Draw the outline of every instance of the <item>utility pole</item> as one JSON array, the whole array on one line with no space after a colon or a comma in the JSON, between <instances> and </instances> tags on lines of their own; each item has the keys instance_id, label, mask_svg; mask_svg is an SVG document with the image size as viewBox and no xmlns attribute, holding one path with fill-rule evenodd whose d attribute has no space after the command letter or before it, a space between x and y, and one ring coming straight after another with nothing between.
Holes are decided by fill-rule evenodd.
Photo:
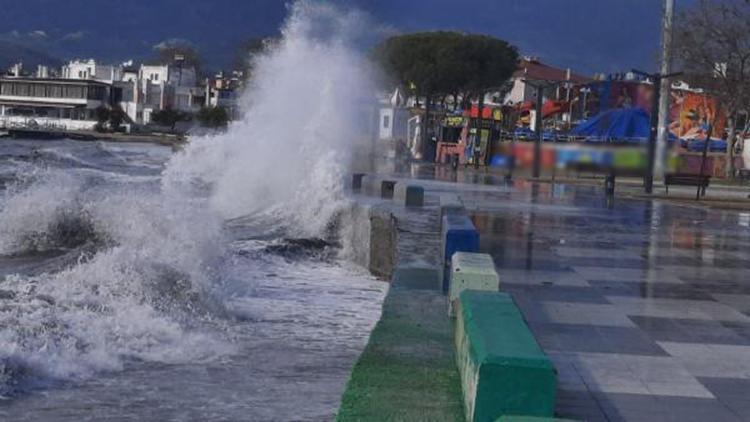
<instances>
[{"instance_id":1,"label":"utility pole","mask_svg":"<svg viewBox=\"0 0 750 422\"><path fill-rule=\"evenodd\" d=\"M699 175L699 183L697 188L696 197L696 201L700 199L703 188L703 183L705 167L710 141L713 129L713 124L709 123L705 139L705 142L703 147L701 163Z\"/></svg>"},{"instance_id":2,"label":"utility pole","mask_svg":"<svg viewBox=\"0 0 750 422\"><path fill-rule=\"evenodd\" d=\"M649 79L653 82L654 90L652 101L650 117L650 132L648 142L648 158L646 171L644 177L644 183L645 193L650 194L653 192L653 186L656 157L656 148L658 125L659 120L657 110L660 103L660 91L658 88L663 80L670 77L681 75L682 72L667 74L663 74L659 73L651 74L638 70L633 69L634 73L641 75Z\"/></svg>"},{"instance_id":3,"label":"utility pole","mask_svg":"<svg viewBox=\"0 0 750 422\"><path fill-rule=\"evenodd\" d=\"M554 88L569 82L566 81L552 81L544 80L532 82L528 80L523 80L523 82L536 90L535 121L535 126L536 134L534 147L533 178L539 178L541 170L541 146L543 142L544 133L543 126L543 118L542 114L544 94L545 88Z\"/></svg>"},{"instance_id":4,"label":"utility pole","mask_svg":"<svg viewBox=\"0 0 750 422\"><path fill-rule=\"evenodd\" d=\"M660 82L659 86L654 85L654 90L659 89L658 118L657 145L655 159L655 171L654 177L658 180L663 179L668 140L669 112L669 107L671 96L671 81L669 77L663 77ZM671 68L673 24L674 16L675 0L665 0L664 9L662 33L662 54L660 72L663 75L669 75Z\"/></svg>"},{"instance_id":5,"label":"utility pole","mask_svg":"<svg viewBox=\"0 0 750 422\"><path fill-rule=\"evenodd\" d=\"M541 145L543 141L544 130L543 129L543 118L542 113L544 89L543 85L540 84L536 86L537 93L536 98L535 123L535 128L537 132L537 136L535 139L534 150L533 173L533 178L538 179L540 175Z\"/></svg>"}]
</instances>

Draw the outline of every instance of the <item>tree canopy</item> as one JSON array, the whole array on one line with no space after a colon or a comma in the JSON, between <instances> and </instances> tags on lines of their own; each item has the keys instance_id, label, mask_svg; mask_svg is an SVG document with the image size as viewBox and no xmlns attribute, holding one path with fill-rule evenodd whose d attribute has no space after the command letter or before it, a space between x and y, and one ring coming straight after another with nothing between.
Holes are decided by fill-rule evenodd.
<instances>
[{"instance_id":1,"label":"tree canopy","mask_svg":"<svg viewBox=\"0 0 750 422\"><path fill-rule=\"evenodd\" d=\"M483 93L492 89L499 89L511 77L517 66L518 52L516 48L505 41L484 35L440 31L416 33L391 37L376 46L372 55L395 84L413 88L417 95L430 97L430 96L462 93L466 95Z\"/></svg>"},{"instance_id":2,"label":"tree canopy","mask_svg":"<svg viewBox=\"0 0 750 422\"><path fill-rule=\"evenodd\" d=\"M705 89L720 101L721 106L727 110L729 120L727 173L733 174L733 163L731 159L735 139L734 134L738 116L750 110L750 0L699 0L695 5L679 14L674 25L675 48L675 56L690 83Z\"/></svg>"},{"instance_id":3,"label":"tree canopy","mask_svg":"<svg viewBox=\"0 0 750 422\"><path fill-rule=\"evenodd\" d=\"M161 110L156 111L151 114L151 121L159 125L165 126L169 127L172 131L174 131L176 124L183 121L189 121L191 118L190 114L181 111L173 108L168 107Z\"/></svg>"},{"instance_id":4,"label":"tree canopy","mask_svg":"<svg viewBox=\"0 0 750 422\"><path fill-rule=\"evenodd\" d=\"M203 127L215 128L222 128L227 126L230 119L230 115L226 108L222 107L202 107L196 115L196 117Z\"/></svg>"}]
</instances>

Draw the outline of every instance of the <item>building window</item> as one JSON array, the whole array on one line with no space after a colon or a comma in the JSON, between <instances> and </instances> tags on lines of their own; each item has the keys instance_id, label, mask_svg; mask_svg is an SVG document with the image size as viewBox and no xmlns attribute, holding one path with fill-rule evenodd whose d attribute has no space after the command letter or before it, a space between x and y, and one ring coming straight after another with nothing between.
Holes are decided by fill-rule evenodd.
<instances>
[{"instance_id":1,"label":"building window","mask_svg":"<svg viewBox=\"0 0 750 422\"><path fill-rule=\"evenodd\" d=\"M383 117L383 127L384 129L388 129L390 125L390 116L386 115L384 116Z\"/></svg>"},{"instance_id":2,"label":"building window","mask_svg":"<svg viewBox=\"0 0 750 422\"><path fill-rule=\"evenodd\" d=\"M159 80L159 74L153 74L152 76L152 80L156 82L157 81Z\"/></svg>"}]
</instances>

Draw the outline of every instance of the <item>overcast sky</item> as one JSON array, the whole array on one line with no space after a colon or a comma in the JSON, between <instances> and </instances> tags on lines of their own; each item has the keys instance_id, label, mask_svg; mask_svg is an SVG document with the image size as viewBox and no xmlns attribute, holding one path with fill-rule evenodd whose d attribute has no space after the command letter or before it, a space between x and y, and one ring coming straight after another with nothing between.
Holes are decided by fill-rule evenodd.
<instances>
[{"instance_id":1,"label":"overcast sky","mask_svg":"<svg viewBox=\"0 0 750 422\"><path fill-rule=\"evenodd\" d=\"M526 54L539 56L542 60L563 67L570 67L582 73L626 71L632 68L654 69L660 40L659 30L662 8L660 0L332 0L335 2L364 9L380 24L398 31L450 29L489 34L508 40ZM195 44L213 68L230 64L241 40L275 34L286 13L285 0L43 0L0 0L0 41L24 43L63 59L79 56L116 60L145 57L151 54L153 46L166 39L185 39ZM694 0L677 0L679 7Z\"/></svg>"}]
</instances>

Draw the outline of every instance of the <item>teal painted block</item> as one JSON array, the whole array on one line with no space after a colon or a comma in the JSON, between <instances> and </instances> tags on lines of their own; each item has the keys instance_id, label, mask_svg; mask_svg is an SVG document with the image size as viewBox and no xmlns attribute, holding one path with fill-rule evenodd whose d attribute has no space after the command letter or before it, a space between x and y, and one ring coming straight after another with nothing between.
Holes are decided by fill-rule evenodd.
<instances>
[{"instance_id":1,"label":"teal painted block","mask_svg":"<svg viewBox=\"0 0 750 422\"><path fill-rule=\"evenodd\" d=\"M504 415L517 415L547 417L553 417L556 386L556 372L554 366L539 346L511 297L505 293L465 290L459 295L455 334L456 353L463 391L466 420L472 422L492 422Z\"/></svg>"},{"instance_id":2,"label":"teal painted block","mask_svg":"<svg viewBox=\"0 0 750 422\"><path fill-rule=\"evenodd\" d=\"M394 195L394 199L396 199L404 205L408 207L421 207L424 203L424 189L422 186L414 185L408 185L402 181L402 182L397 183Z\"/></svg>"},{"instance_id":3,"label":"teal painted block","mask_svg":"<svg viewBox=\"0 0 750 422\"><path fill-rule=\"evenodd\" d=\"M494 261L490 255L482 253L460 252L455 252L451 259L451 268L449 292L449 308L448 312L450 316L454 316L454 305L461 292L468 289L497 292L499 288L499 277L495 269Z\"/></svg>"}]
</instances>

